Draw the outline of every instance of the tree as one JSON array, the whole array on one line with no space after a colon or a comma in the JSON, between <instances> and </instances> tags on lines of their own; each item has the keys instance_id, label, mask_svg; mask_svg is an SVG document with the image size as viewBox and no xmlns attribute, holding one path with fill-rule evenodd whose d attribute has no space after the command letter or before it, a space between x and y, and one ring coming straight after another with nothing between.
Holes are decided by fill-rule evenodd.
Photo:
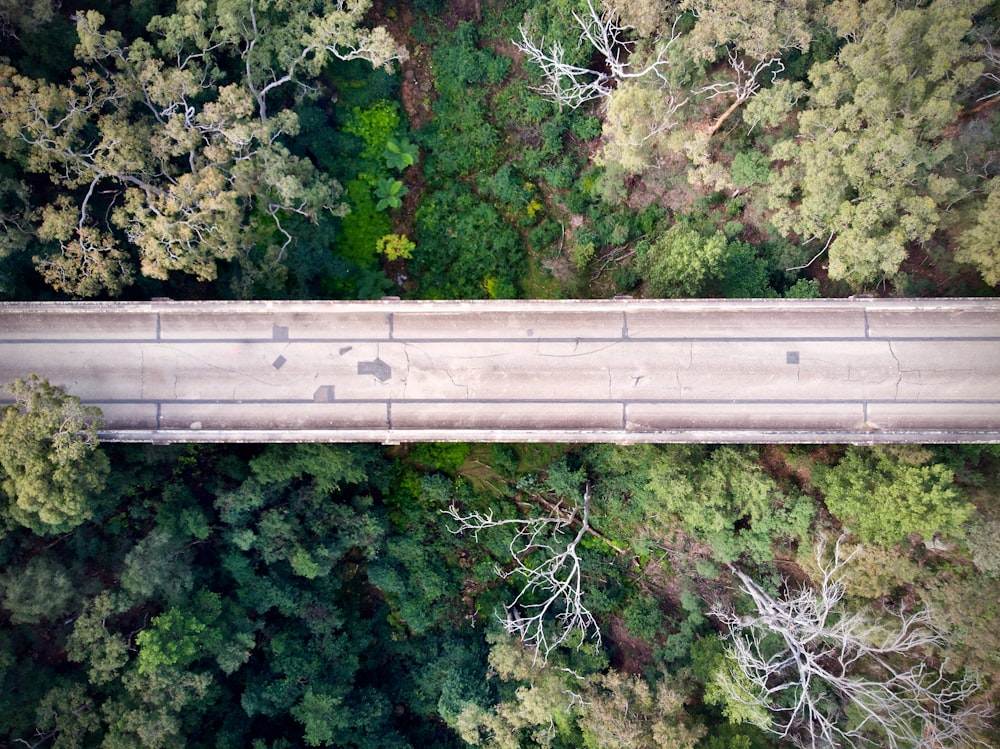
<instances>
[{"instance_id":1,"label":"tree","mask_svg":"<svg viewBox=\"0 0 1000 749\"><path fill-rule=\"evenodd\" d=\"M822 542L817 545L817 563L822 574L817 588L789 592L777 599L738 568L730 567L753 607L747 615L721 608L712 612L728 630L728 655L735 669L736 679L720 672L721 686L729 701L747 708L745 715L760 727L807 748L872 745L900 749L907 747L974 744L977 728L990 711L985 703L969 704L981 685L974 676L950 676L943 665L936 669L927 658L928 649L945 645L944 635L934 627L928 611L897 611L887 622L864 610L850 611L841 602L845 591L839 575L851 558L835 546L832 562L824 559Z\"/></svg>"},{"instance_id":2,"label":"tree","mask_svg":"<svg viewBox=\"0 0 1000 749\"><path fill-rule=\"evenodd\" d=\"M7 36L17 38L19 33L35 31L46 23L51 20L58 5L58 0L0 0L0 38Z\"/></svg>"},{"instance_id":3,"label":"tree","mask_svg":"<svg viewBox=\"0 0 1000 749\"><path fill-rule=\"evenodd\" d=\"M68 571L58 560L47 554L39 554L32 557L23 567L10 569L0 577L3 607L10 612L11 622L15 624L28 623L34 624L46 619L52 619L66 614L73 610L78 601L75 584Z\"/></svg>"},{"instance_id":4,"label":"tree","mask_svg":"<svg viewBox=\"0 0 1000 749\"><path fill-rule=\"evenodd\" d=\"M907 256L907 244L927 242L939 224L940 208L955 196L956 181L940 176L939 167L950 151L940 138L959 113L958 95L976 80L982 69L977 49L965 40L981 0L936 0L926 6L899 9L888 0L860 3L855 0L838 0L826 12L846 43L835 59L813 66L808 74L812 85L808 105L798 116L798 135L775 146L771 156L780 166L770 197L774 224L785 234L795 234L806 240L819 239L829 250L829 274L859 288L894 276Z\"/></svg>"},{"instance_id":5,"label":"tree","mask_svg":"<svg viewBox=\"0 0 1000 749\"><path fill-rule=\"evenodd\" d=\"M105 591L85 603L83 610L76 619L66 645L67 656L69 660L86 664L90 683L99 686L115 679L128 662L129 642L121 635L108 629L107 619L117 612L116 601L110 592Z\"/></svg>"},{"instance_id":6,"label":"tree","mask_svg":"<svg viewBox=\"0 0 1000 749\"><path fill-rule=\"evenodd\" d=\"M161 279L178 270L208 281L217 277L217 262L240 260L246 265L258 242L265 244L264 263L279 266L294 238L287 225L294 220L317 222L326 215L344 213L339 184L319 173L310 161L293 155L283 141L298 132L298 118L290 108L269 112L268 103L284 88L299 85L299 91L309 91L301 77L316 77L329 59L363 59L386 66L406 55L381 28L368 31L359 25L371 0L316 0L304 3L222 3L208 7L198 0L181 0L172 16L154 16L147 28L154 43L141 38L126 42L121 33L103 28L104 17L94 10L76 15L79 63L68 83L56 84L23 76L8 66L0 70L0 113L4 118L0 149L23 161L31 172L46 173L60 191L60 197L43 207L39 236L60 243L60 254L36 259L41 272L56 288L81 297L118 292L133 279L123 239L138 249L143 274Z\"/></svg>"},{"instance_id":7,"label":"tree","mask_svg":"<svg viewBox=\"0 0 1000 749\"><path fill-rule=\"evenodd\" d=\"M519 28L522 40L514 45L541 69L544 83L535 91L558 104L575 109L588 101L609 99L617 86L626 81L633 81L649 77L658 81L664 98L670 102L667 108L679 108L683 102L678 102L672 91L670 78L667 71L669 66L668 51L678 36L672 32L669 38L655 40L648 61L641 55L632 56L636 44L630 33L632 27L623 21L615 8L609 6L599 13L591 0L587 0L588 12L584 14L572 13L581 31L580 36L599 57L601 64L595 68L583 67L567 62L565 48L556 40L546 50L544 39L538 44L532 40L525 25Z\"/></svg>"},{"instance_id":8,"label":"tree","mask_svg":"<svg viewBox=\"0 0 1000 749\"><path fill-rule=\"evenodd\" d=\"M182 608L172 607L152 619L150 625L137 634L136 642L139 647L138 670L140 674L153 674L160 670L186 670L193 662L209 656L217 656L226 644L225 634L237 623L226 619L223 602L219 594L203 589L197 592Z\"/></svg>"},{"instance_id":9,"label":"tree","mask_svg":"<svg viewBox=\"0 0 1000 749\"><path fill-rule=\"evenodd\" d=\"M582 694L583 705L579 722L584 734L584 747L595 749L692 749L706 733L703 725L692 724L684 709L683 696L673 689L666 676L653 689L640 677L612 670L605 674L592 676L588 688Z\"/></svg>"},{"instance_id":10,"label":"tree","mask_svg":"<svg viewBox=\"0 0 1000 749\"><path fill-rule=\"evenodd\" d=\"M813 483L824 493L827 509L850 526L850 532L864 541L888 544L905 541L910 533L918 533L926 541L938 534L948 537L960 536L962 526L975 509L961 497L952 472L945 464L915 465L903 461L884 450L850 447L839 463L831 468L816 466L813 472Z\"/></svg>"},{"instance_id":11,"label":"tree","mask_svg":"<svg viewBox=\"0 0 1000 749\"><path fill-rule=\"evenodd\" d=\"M697 20L687 40L687 45L694 57L709 64L714 63L723 52L727 62L721 79L695 88L694 93L711 100L720 97L732 97L732 102L706 131L709 136L714 134L737 108L761 91L763 78L769 74L769 83L774 84L784 69L781 56L792 50L807 52L811 39L811 18L810 3L805 0L686 0L680 6L693 12Z\"/></svg>"},{"instance_id":12,"label":"tree","mask_svg":"<svg viewBox=\"0 0 1000 749\"><path fill-rule=\"evenodd\" d=\"M734 561L743 554L760 561L772 558L774 542L801 539L806 536L813 513L812 500L793 492L785 495L774 479L753 462L754 454L723 445L707 455L697 449L673 448L659 453L647 466L649 485L661 511L680 518L687 532L708 543L717 559L727 562Z\"/></svg>"},{"instance_id":13,"label":"tree","mask_svg":"<svg viewBox=\"0 0 1000 749\"><path fill-rule=\"evenodd\" d=\"M503 616L498 615L499 622L509 634L516 635L544 662L553 651L564 644L579 646L588 638L592 638L597 648L601 644L601 633L595 619L583 603L583 578L578 546L588 533L590 489L588 484L581 503L565 515L557 511L546 517L494 520L492 509L486 513L473 512L463 515L454 504L444 511L460 525L450 531L456 534L471 531L476 540L480 531L500 527L510 527L518 529L508 545L513 568L505 571L498 565L495 570L501 578L521 577L525 580L514 600L505 605ZM573 533L573 527L577 523L580 527Z\"/></svg>"},{"instance_id":14,"label":"tree","mask_svg":"<svg viewBox=\"0 0 1000 749\"><path fill-rule=\"evenodd\" d=\"M958 241L958 248L955 254L957 260L974 265L981 274L985 282L991 286L1000 286L1000 249L996 240L1000 229L1000 178L995 177L986 184L987 195L978 208L971 226L960 235Z\"/></svg>"},{"instance_id":15,"label":"tree","mask_svg":"<svg viewBox=\"0 0 1000 749\"><path fill-rule=\"evenodd\" d=\"M716 232L707 238L695 228L681 223L677 223L650 243L645 243L637 253L636 267L639 273L645 279L650 295L660 297L698 296L706 281L717 274L722 256L726 248L726 238L722 232Z\"/></svg>"},{"instance_id":16,"label":"tree","mask_svg":"<svg viewBox=\"0 0 1000 749\"><path fill-rule=\"evenodd\" d=\"M99 408L81 405L79 398L67 395L64 390L33 374L26 380L20 379L5 387L14 396L14 403L6 408L0 420L0 466L5 474L3 488L13 502L7 509L13 519L39 535L65 533L93 517L95 496L101 491L109 471L109 459L98 447L97 432L101 416Z\"/></svg>"}]
</instances>

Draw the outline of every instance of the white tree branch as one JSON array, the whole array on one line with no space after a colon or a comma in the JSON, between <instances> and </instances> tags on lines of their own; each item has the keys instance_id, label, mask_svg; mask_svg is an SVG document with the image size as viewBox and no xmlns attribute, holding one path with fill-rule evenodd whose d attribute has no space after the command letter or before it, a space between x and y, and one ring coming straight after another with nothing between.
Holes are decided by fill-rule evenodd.
<instances>
[{"instance_id":1,"label":"white tree branch","mask_svg":"<svg viewBox=\"0 0 1000 749\"><path fill-rule=\"evenodd\" d=\"M519 592L498 618L508 633L517 635L525 645L534 649L536 658L544 662L552 651L579 638L578 647L588 638L595 640L595 646L600 647L601 635L595 619L584 604L581 562L576 549L589 530L589 510L590 488L588 484L581 504L567 516L560 515L523 519L493 520L493 512L462 514L454 504L444 511L458 523L458 527L450 530L455 534L471 532L476 540L480 531L503 526L513 526L519 528L508 546L514 567L506 570L497 567L497 574L504 579L514 576L522 577L524 582ZM572 537L567 537L574 523L579 523L579 528Z\"/></svg>"},{"instance_id":2,"label":"white tree branch","mask_svg":"<svg viewBox=\"0 0 1000 749\"><path fill-rule=\"evenodd\" d=\"M935 629L927 612L896 611L891 622L877 619L867 612L847 610L841 603L844 595L843 570L860 548L844 555L841 538L835 545L832 562L825 560L823 544L817 545L817 562L822 576L816 589L804 588L777 600L736 567L731 569L754 606L754 612L743 615L719 608L712 613L729 628L729 654L749 683L749 692L728 686L727 697L735 702L768 709L771 717L770 731L811 749L841 746L882 745L892 749L939 746L949 742L962 746L985 745L974 732L992 710L987 703L968 703L981 687L977 676L952 677L924 660L929 649L945 644L942 633Z\"/></svg>"}]
</instances>

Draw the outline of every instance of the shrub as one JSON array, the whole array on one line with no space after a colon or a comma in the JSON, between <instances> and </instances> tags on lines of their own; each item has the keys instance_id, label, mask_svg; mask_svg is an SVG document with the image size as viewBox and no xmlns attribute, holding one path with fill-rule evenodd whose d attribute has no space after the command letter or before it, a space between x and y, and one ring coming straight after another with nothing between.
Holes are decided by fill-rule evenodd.
<instances>
[{"instance_id":1,"label":"shrub","mask_svg":"<svg viewBox=\"0 0 1000 749\"><path fill-rule=\"evenodd\" d=\"M411 259L415 244L404 235L394 234L386 234L377 241L375 250L379 254L383 255L390 261L395 261L401 259Z\"/></svg>"},{"instance_id":2,"label":"shrub","mask_svg":"<svg viewBox=\"0 0 1000 749\"><path fill-rule=\"evenodd\" d=\"M484 285L488 279L494 279L490 287L498 294L511 294L526 265L526 256L522 239L493 205L484 202L464 184L452 183L447 188L427 195L416 213L416 237L421 249L409 267L421 285L425 297L482 298L490 292Z\"/></svg>"},{"instance_id":3,"label":"shrub","mask_svg":"<svg viewBox=\"0 0 1000 749\"><path fill-rule=\"evenodd\" d=\"M378 159L383 156L388 143L400 126L399 106L396 102L386 101L380 101L364 110L356 106L352 111L343 129L347 132L362 139L365 145L361 157L368 159Z\"/></svg>"},{"instance_id":4,"label":"shrub","mask_svg":"<svg viewBox=\"0 0 1000 749\"><path fill-rule=\"evenodd\" d=\"M400 180L396 180L392 178L383 178L377 183L375 192L379 200L376 206L376 211L382 211L388 208L400 208L402 205L402 197L408 194L409 190Z\"/></svg>"},{"instance_id":5,"label":"shrub","mask_svg":"<svg viewBox=\"0 0 1000 749\"><path fill-rule=\"evenodd\" d=\"M700 294L706 282L717 275L727 245L725 235L720 231L708 237L684 224L679 223L655 240L637 249L636 262L638 272L643 277L652 296L665 297L696 296Z\"/></svg>"},{"instance_id":6,"label":"shrub","mask_svg":"<svg viewBox=\"0 0 1000 749\"><path fill-rule=\"evenodd\" d=\"M402 171L416 163L419 157L419 149L406 138L398 140L391 138L387 141L384 152L383 157L388 168L395 169Z\"/></svg>"}]
</instances>

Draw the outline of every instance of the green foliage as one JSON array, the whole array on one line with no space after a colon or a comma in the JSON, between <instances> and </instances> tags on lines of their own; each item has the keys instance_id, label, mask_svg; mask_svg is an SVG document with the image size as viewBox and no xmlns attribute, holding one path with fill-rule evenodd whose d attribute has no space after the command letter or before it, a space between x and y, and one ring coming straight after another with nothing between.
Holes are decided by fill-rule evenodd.
<instances>
[{"instance_id":1,"label":"green foliage","mask_svg":"<svg viewBox=\"0 0 1000 749\"><path fill-rule=\"evenodd\" d=\"M587 116L575 116L571 121L570 128L573 135L577 138L583 141L588 141L597 138L601 133L601 122L597 117Z\"/></svg>"},{"instance_id":2,"label":"green foliage","mask_svg":"<svg viewBox=\"0 0 1000 749\"><path fill-rule=\"evenodd\" d=\"M887 544L905 541L911 533L917 533L927 541L939 534L946 537L960 537L963 533L962 526L972 513L973 507L962 499L959 489L953 482L953 473L945 464L913 465L896 458L886 450L849 447L840 462L832 467L816 466L813 471L813 483L824 493L828 510L848 524L851 533L866 541Z\"/></svg>"},{"instance_id":3,"label":"green foliage","mask_svg":"<svg viewBox=\"0 0 1000 749\"><path fill-rule=\"evenodd\" d=\"M308 476L318 491L328 493L337 491L344 485L359 484L365 481L374 457L363 448L355 448L319 443L308 443L292 445L277 444L266 447L262 453L250 461L250 467L253 474L262 484L282 484L287 485L290 481Z\"/></svg>"},{"instance_id":4,"label":"green foliage","mask_svg":"<svg viewBox=\"0 0 1000 749\"><path fill-rule=\"evenodd\" d=\"M706 237L696 229L679 222L653 241L640 243L637 249L636 268L645 281L650 295L658 297L698 296L707 282L717 274L726 248L726 237L721 231Z\"/></svg>"},{"instance_id":5,"label":"green foliage","mask_svg":"<svg viewBox=\"0 0 1000 749\"><path fill-rule=\"evenodd\" d=\"M125 555L120 576L122 587L137 603L161 598L171 603L181 601L194 585L190 554L186 553L187 539L181 538L166 529L158 528L142 539Z\"/></svg>"},{"instance_id":6,"label":"green foliage","mask_svg":"<svg viewBox=\"0 0 1000 749\"><path fill-rule=\"evenodd\" d=\"M757 184L766 184L771 180L770 163L770 158L759 151L739 152L734 158L732 165L732 178L735 185L747 187Z\"/></svg>"},{"instance_id":7,"label":"green foliage","mask_svg":"<svg viewBox=\"0 0 1000 749\"><path fill-rule=\"evenodd\" d=\"M412 258L412 252L416 247L415 243L411 242L405 235L393 234L388 234L378 239L376 246L376 252L381 255L391 262L399 260Z\"/></svg>"},{"instance_id":8,"label":"green foliage","mask_svg":"<svg viewBox=\"0 0 1000 749\"><path fill-rule=\"evenodd\" d=\"M392 231L391 219L382 211L378 210L369 185L360 178L347 183L346 193L351 209L350 213L342 219L343 239L335 245L337 253L350 262L362 267L375 267L375 254L378 240Z\"/></svg>"},{"instance_id":9,"label":"green foliage","mask_svg":"<svg viewBox=\"0 0 1000 749\"><path fill-rule=\"evenodd\" d=\"M65 533L94 516L97 496L103 488L109 469L108 457L97 447L97 430L101 415L99 409L81 404L80 400L34 374L26 380L18 380L6 387L14 397L14 404L7 407L0 418L0 463L2 487L13 502L6 510L13 519L39 535Z\"/></svg>"},{"instance_id":10,"label":"green foliage","mask_svg":"<svg viewBox=\"0 0 1000 749\"><path fill-rule=\"evenodd\" d=\"M409 189L400 180L396 180L392 178L383 178L378 181L375 190L375 195L379 199L376 205L376 211L383 211L389 208L399 209L402 205L402 198L409 193Z\"/></svg>"},{"instance_id":11,"label":"green foliage","mask_svg":"<svg viewBox=\"0 0 1000 749\"><path fill-rule=\"evenodd\" d=\"M9 612L12 624L37 623L43 620L56 618L71 612L78 603L77 585L65 567L55 558L49 554L40 554L31 558L23 567L10 569L0 575L0 588L2 607Z\"/></svg>"},{"instance_id":12,"label":"green foliage","mask_svg":"<svg viewBox=\"0 0 1000 749\"><path fill-rule=\"evenodd\" d=\"M979 205L972 224L960 236L955 258L960 261L970 263L978 269L985 282L991 286L1000 286L1000 252L997 248L997 238L1000 226L1000 178L995 177L988 182L986 198Z\"/></svg>"},{"instance_id":13,"label":"green foliage","mask_svg":"<svg viewBox=\"0 0 1000 749\"><path fill-rule=\"evenodd\" d=\"M150 626L139 633L136 640L139 647L138 666L140 673L149 673L165 668L185 669L194 661L211 653L223 642L223 634L216 626L222 612L221 598L217 594L203 590L195 595L190 611L172 608L152 619Z\"/></svg>"},{"instance_id":14,"label":"green foliage","mask_svg":"<svg viewBox=\"0 0 1000 749\"><path fill-rule=\"evenodd\" d=\"M623 620L631 635L649 643L655 642L664 625L664 615L656 598L648 594L635 597L623 610Z\"/></svg>"},{"instance_id":15,"label":"green foliage","mask_svg":"<svg viewBox=\"0 0 1000 749\"><path fill-rule=\"evenodd\" d=\"M950 570L926 578L918 589L919 595L932 614L935 623L945 631L950 632L954 642L948 653L953 669L963 667L985 673L996 673L1000 666L1000 630L996 626L1000 613L1000 579L980 574L972 568Z\"/></svg>"},{"instance_id":16,"label":"green foliage","mask_svg":"<svg viewBox=\"0 0 1000 749\"><path fill-rule=\"evenodd\" d=\"M839 34L849 39L833 60L813 66L809 73L811 87L809 105L798 117L798 135L775 146L771 157L784 164L770 194L770 205L778 211L773 222L785 233L829 241L829 275L860 288L894 276L907 256L908 242L926 243L939 224L942 208L956 196L957 182L942 174L941 164L948 155L949 146L939 147L937 140L960 112L959 94L981 74L976 49L965 40L979 2L956 5L943 0L899 11L887 0L862 4L843 2L831 5L828 14Z\"/></svg>"},{"instance_id":17,"label":"green foliage","mask_svg":"<svg viewBox=\"0 0 1000 749\"><path fill-rule=\"evenodd\" d=\"M395 169L401 171L406 169L416 163L419 157L419 151L418 147L405 138L398 140L391 138L387 142L383 153L383 157L388 168Z\"/></svg>"},{"instance_id":18,"label":"green foliage","mask_svg":"<svg viewBox=\"0 0 1000 749\"><path fill-rule=\"evenodd\" d=\"M753 453L722 446L702 458L697 451L674 449L662 452L649 467L650 488L665 511L678 516L688 532L707 542L719 561L730 562L745 554L758 561L769 559L773 555L772 544L783 541L798 541L808 537L814 507L807 497L782 492L774 480L752 461Z\"/></svg>"},{"instance_id":19,"label":"green foliage","mask_svg":"<svg viewBox=\"0 0 1000 749\"><path fill-rule=\"evenodd\" d=\"M778 295L769 284L770 270L768 263L764 258L758 257L754 248L742 241L730 241L726 246L725 251L720 260L719 287L723 296L729 298L770 298Z\"/></svg>"},{"instance_id":20,"label":"green foliage","mask_svg":"<svg viewBox=\"0 0 1000 749\"><path fill-rule=\"evenodd\" d=\"M800 278L791 286L785 292L785 298L795 298L812 299L821 298L819 283L816 279Z\"/></svg>"},{"instance_id":21,"label":"green foliage","mask_svg":"<svg viewBox=\"0 0 1000 749\"><path fill-rule=\"evenodd\" d=\"M371 160L385 158L391 142L399 148L399 144L394 139L400 129L401 123L399 112L399 104L393 101L382 100L364 109L358 107L354 108L343 127L344 131L360 138L364 144L362 157Z\"/></svg>"},{"instance_id":22,"label":"green foliage","mask_svg":"<svg viewBox=\"0 0 1000 749\"><path fill-rule=\"evenodd\" d=\"M480 200L469 188L460 183L453 183L449 188L426 195L416 213L416 238L421 250L414 258L410 266L418 273L424 298L483 298L489 295L484 283L492 279L513 289L526 266L525 250L520 236L493 206Z\"/></svg>"},{"instance_id":23,"label":"green foliage","mask_svg":"<svg viewBox=\"0 0 1000 749\"><path fill-rule=\"evenodd\" d=\"M452 34L442 38L433 50L432 67L438 98L434 105L435 116L426 143L429 152L426 169L429 175L448 177L479 172L493 172L499 165L501 139L499 131L489 118L489 86L504 80L511 63L510 59L479 48L477 30L473 24L462 22Z\"/></svg>"},{"instance_id":24,"label":"green foliage","mask_svg":"<svg viewBox=\"0 0 1000 749\"><path fill-rule=\"evenodd\" d=\"M967 542L973 562L978 569L984 573L993 577L1000 577L1000 519L995 516L979 517L969 524L967 531Z\"/></svg>"},{"instance_id":25,"label":"green foliage","mask_svg":"<svg viewBox=\"0 0 1000 749\"><path fill-rule=\"evenodd\" d=\"M116 611L116 603L111 594L105 591L87 602L73 625L72 631L68 638L66 647L69 660L86 664L88 678L91 684L101 685L116 679L129 659L129 645L124 636L107 628L108 620Z\"/></svg>"},{"instance_id":26,"label":"green foliage","mask_svg":"<svg viewBox=\"0 0 1000 749\"><path fill-rule=\"evenodd\" d=\"M454 442L446 443L422 443L415 445L408 455L409 459L421 466L428 469L442 471L446 473L455 474L461 465L465 462L471 451L471 447L468 443Z\"/></svg>"}]
</instances>

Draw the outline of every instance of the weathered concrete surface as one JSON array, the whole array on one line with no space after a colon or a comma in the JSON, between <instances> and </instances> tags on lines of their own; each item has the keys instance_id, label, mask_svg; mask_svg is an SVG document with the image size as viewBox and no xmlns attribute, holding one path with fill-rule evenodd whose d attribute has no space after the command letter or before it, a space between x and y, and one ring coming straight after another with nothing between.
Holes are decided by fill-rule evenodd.
<instances>
[{"instance_id":1,"label":"weathered concrete surface","mask_svg":"<svg viewBox=\"0 0 1000 749\"><path fill-rule=\"evenodd\" d=\"M0 303L0 384L36 372L105 411L104 439L127 441L470 441L761 442L1000 442L1000 300L752 300L497 302L265 302Z\"/></svg>"}]
</instances>

